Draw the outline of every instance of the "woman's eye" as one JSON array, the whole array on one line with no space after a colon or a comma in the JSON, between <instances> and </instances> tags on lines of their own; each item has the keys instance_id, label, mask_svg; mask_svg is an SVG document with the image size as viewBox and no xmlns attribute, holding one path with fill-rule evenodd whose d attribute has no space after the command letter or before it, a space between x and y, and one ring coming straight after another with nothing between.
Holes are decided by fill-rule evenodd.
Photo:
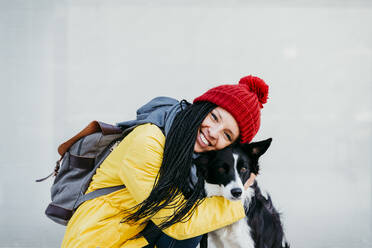
<instances>
[{"instance_id":1,"label":"woman's eye","mask_svg":"<svg viewBox=\"0 0 372 248\"><path fill-rule=\"evenodd\" d=\"M217 116L213 113L211 113L212 118L217 121Z\"/></svg>"},{"instance_id":2,"label":"woman's eye","mask_svg":"<svg viewBox=\"0 0 372 248\"><path fill-rule=\"evenodd\" d=\"M232 141L232 140L231 136L227 133L225 133L225 135L230 142Z\"/></svg>"}]
</instances>

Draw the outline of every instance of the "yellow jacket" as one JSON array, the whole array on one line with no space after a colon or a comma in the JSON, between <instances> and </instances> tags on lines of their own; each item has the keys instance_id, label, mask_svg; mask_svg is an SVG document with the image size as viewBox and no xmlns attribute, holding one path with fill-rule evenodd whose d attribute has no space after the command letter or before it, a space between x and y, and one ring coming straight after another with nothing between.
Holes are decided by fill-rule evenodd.
<instances>
[{"instance_id":1,"label":"yellow jacket","mask_svg":"<svg viewBox=\"0 0 372 248\"><path fill-rule=\"evenodd\" d=\"M116 186L124 184L126 188L88 201L82 204L74 214L68 224L63 241L62 247L95 247L105 248L110 247L142 247L148 244L144 238L129 240L145 228L137 223L132 224L120 223L124 216L123 211L145 200L151 191L157 174L161 165L165 141L165 137L159 128L152 124L144 124L134 129L114 150L105 160L97 171L90 184L87 193L100 188ZM177 223L164 230L167 235L180 240L195 237L233 223L245 216L242 203L229 201L222 197L209 197L202 202L188 221L183 223ZM171 215L174 210L169 208L158 211L152 220L155 224L159 224L163 217Z\"/></svg>"}]
</instances>

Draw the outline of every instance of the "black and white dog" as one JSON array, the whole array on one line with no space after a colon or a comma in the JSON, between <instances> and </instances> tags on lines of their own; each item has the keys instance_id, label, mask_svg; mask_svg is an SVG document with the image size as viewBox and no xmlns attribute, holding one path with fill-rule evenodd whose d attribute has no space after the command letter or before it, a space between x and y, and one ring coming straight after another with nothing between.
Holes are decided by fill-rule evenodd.
<instances>
[{"instance_id":1,"label":"black and white dog","mask_svg":"<svg viewBox=\"0 0 372 248\"><path fill-rule=\"evenodd\" d=\"M265 248L289 248L289 244L285 240L283 229L280 219L280 215L275 209L272 203L269 194L266 199L261 193L256 181L248 190L244 190L243 186L250 176L251 173L258 174L259 170L258 158L264 154L271 144L272 138L258 142L253 142L249 144L238 144L219 151L209 152L200 156L195 160L198 170L199 176L203 176L205 180L205 186L206 196L222 196L230 200L239 200L244 202L246 217L238 222L210 233L208 239L208 247ZM206 239L200 243L200 248L207 247Z\"/></svg>"}]
</instances>

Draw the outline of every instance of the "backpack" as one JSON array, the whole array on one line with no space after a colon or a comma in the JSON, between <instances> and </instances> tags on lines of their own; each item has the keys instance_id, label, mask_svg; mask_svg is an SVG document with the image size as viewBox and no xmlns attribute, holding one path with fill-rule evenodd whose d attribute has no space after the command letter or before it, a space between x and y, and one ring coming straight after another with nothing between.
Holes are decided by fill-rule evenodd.
<instances>
[{"instance_id":1,"label":"backpack","mask_svg":"<svg viewBox=\"0 0 372 248\"><path fill-rule=\"evenodd\" d=\"M125 184L96 190L87 194L85 194L93 176L103 161L128 133L133 130L136 126L130 127L124 130L116 126L93 120L90 124L76 135L59 146L57 152L62 156L56 163L55 171L47 177L35 181L43 181L53 175L56 177L51 188L51 198L52 202L46 208L45 213L48 217L57 223L67 225L75 210L85 201L125 188Z\"/></svg>"}]
</instances>

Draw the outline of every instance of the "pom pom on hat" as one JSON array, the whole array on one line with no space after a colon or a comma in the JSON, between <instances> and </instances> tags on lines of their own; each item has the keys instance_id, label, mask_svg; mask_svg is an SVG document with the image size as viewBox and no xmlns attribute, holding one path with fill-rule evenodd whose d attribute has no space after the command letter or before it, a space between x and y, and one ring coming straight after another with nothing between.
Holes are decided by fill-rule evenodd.
<instances>
[{"instance_id":1,"label":"pom pom on hat","mask_svg":"<svg viewBox=\"0 0 372 248\"><path fill-rule=\"evenodd\" d=\"M251 141L258 131L260 126L260 110L267 101L269 87L261 78L250 75L240 79L238 84L230 85L223 85L212 88L202 95L194 99L194 103L201 101L209 101L227 110L234 118L238 124L240 132L240 143L248 143Z\"/></svg>"},{"instance_id":2,"label":"pom pom on hat","mask_svg":"<svg viewBox=\"0 0 372 248\"><path fill-rule=\"evenodd\" d=\"M268 91L269 87L268 86L261 78L250 75L245 77L244 77L239 80L239 84L248 86L249 90L257 95L258 99L258 100L261 104L260 107L263 108L263 103L264 105L267 101L268 97Z\"/></svg>"}]
</instances>

